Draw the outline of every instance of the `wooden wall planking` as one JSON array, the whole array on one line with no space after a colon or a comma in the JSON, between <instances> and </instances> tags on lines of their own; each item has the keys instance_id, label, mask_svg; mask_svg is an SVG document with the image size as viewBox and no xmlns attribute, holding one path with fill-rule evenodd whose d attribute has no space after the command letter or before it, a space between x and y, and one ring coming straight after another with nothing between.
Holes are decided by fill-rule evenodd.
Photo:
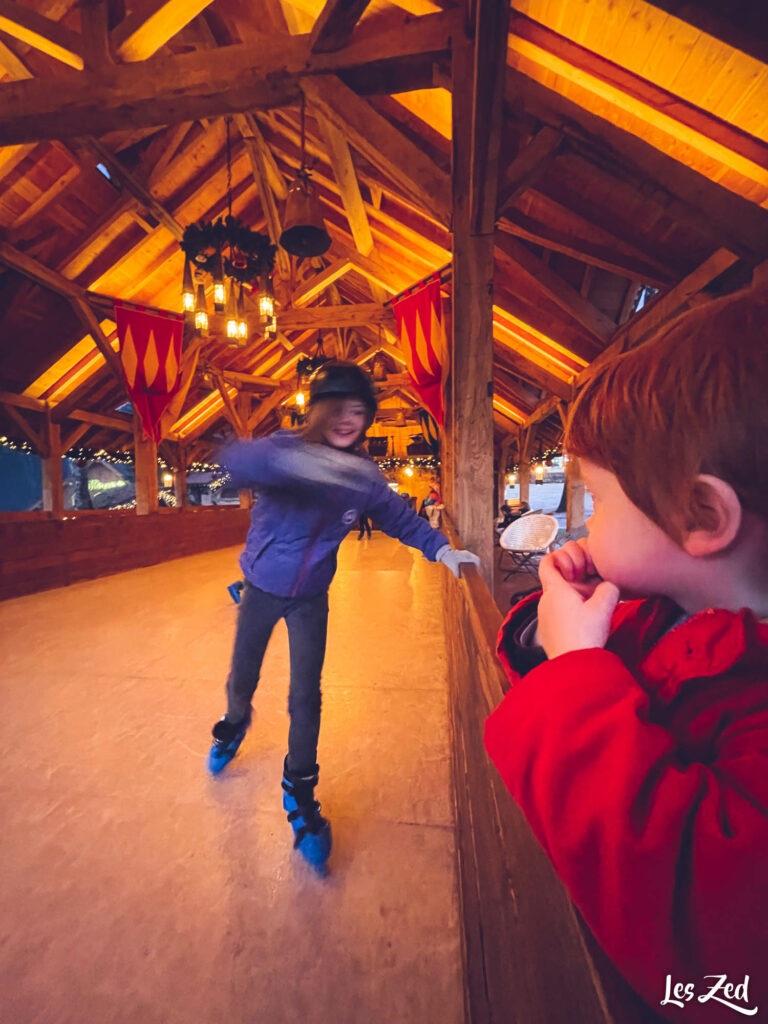
<instances>
[{"instance_id":1,"label":"wooden wall planking","mask_svg":"<svg viewBox=\"0 0 768 1024\"><path fill-rule=\"evenodd\" d=\"M445 573L444 591L452 738L452 764L456 818L456 847L467 1024L497 1024L502 1021L538 1024L650 1024L661 1020L627 985L586 929L545 854L485 752L482 738L485 717L499 704L509 685L495 653L495 644L502 617L478 571L471 567L460 582ZM465 544L449 520L443 526L455 548Z\"/></svg>"},{"instance_id":2,"label":"wooden wall planking","mask_svg":"<svg viewBox=\"0 0 768 1024\"><path fill-rule=\"evenodd\" d=\"M189 508L170 509L139 517L134 510L80 513L63 520L56 520L43 513L0 514L0 600L116 573L243 542L248 528L249 513L238 508Z\"/></svg>"}]
</instances>

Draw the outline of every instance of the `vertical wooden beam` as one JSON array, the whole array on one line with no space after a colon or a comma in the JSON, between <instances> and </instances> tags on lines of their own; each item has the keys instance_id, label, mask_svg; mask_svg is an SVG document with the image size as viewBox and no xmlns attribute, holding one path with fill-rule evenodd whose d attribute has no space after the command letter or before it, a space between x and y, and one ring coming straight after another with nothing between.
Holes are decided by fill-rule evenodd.
<instances>
[{"instance_id":1,"label":"vertical wooden beam","mask_svg":"<svg viewBox=\"0 0 768 1024\"><path fill-rule=\"evenodd\" d=\"M46 448L42 462L42 483L43 505L44 511L52 513L53 517L57 519L63 518L63 485L62 462L62 448L60 432L60 426L52 421L49 410L47 409L45 427Z\"/></svg>"},{"instance_id":2,"label":"vertical wooden beam","mask_svg":"<svg viewBox=\"0 0 768 1024\"><path fill-rule=\"evenodd\" d=\"M510 7L508 0L477 0L474 4L474 25L475 33L473 53L470 170L470 230L473 235L485 235L493 232L496 218L499 155L500 151ZM454 88L453 96L455 101L457 94Z\"/></svg>"},{"instance_id":3,"label":"vertical wooden beam","mask_svg":"<svg viewBox=\"0 0 768 1024\"><path fill-rule=\"evenodd\" d=\"M496 513L499 507L504 503L507 476L506 469L510 449L515 439L513 435L509 434L502 442L501 446L498 466L497 503Z\"/></svg>"},{"instance_id":4,"label":"vertical wooden beam","mask_svg":"<svg viewBox=\"0 0 768 1024\"><path fill-rule=\"evenodd\" d=\"M509 15L509 5L502 0L477 0L475 7L475 42L459 33L454 39L452 59L453 117L452 183L453 187L453 352L452 375L453 447L453 514L463 541L480 556L482 574L491 591L493 587L493 419L492 396L494 238L498 168L507 33L502 23Z\"/></svg>"},{"instance_id":5,"label":"vertical wooden beam","mask_svg":"<svg viewBox=\"0 0 768 1024\"><path fill-rule=\"evenodd\" d=\"M155 441L146 439L138 416L134 413L134 446L136 509L138 515L145 515L157 512L158 504L157 446Z\"/></svg>"}]
</instances>

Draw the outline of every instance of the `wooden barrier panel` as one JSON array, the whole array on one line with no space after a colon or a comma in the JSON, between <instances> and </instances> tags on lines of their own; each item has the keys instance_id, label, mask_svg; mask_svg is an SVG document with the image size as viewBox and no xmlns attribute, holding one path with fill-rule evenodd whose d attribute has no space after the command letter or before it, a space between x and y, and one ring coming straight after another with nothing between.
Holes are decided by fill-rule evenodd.
<instances>
[{"instance_id":1,"label":"wooden barrier panel","mask_svg":"<svg viewBox=\"0 0 768 1024\"><path fill-rule=\"evenodd\" d=\"M583 924L546 856L487 755L483 743L484 719L500 702L509 685L496 657L495 644L502 617L481 575L471 566L460 582L445 573L454 784L457 825L457 853L465 980L466 1024L644 1024L661 1019L640 1000L614 968ZM464 546L450 522L444 528L456 548Z\"/></svg>"},{"instance_id":2,"label":"wooden barrier panel","mask_svg":"<svg viewBox=\"0 0 768 1024\"><path fill-rule=\"evenodd\" d=\"M0 599L23 595L218 548L244 543L249 521L248 510L226 507L169 509L138 517L134 510L77 513L64 519L56 519L45 513L0 514Z\"/></svg>"}]
</instances>

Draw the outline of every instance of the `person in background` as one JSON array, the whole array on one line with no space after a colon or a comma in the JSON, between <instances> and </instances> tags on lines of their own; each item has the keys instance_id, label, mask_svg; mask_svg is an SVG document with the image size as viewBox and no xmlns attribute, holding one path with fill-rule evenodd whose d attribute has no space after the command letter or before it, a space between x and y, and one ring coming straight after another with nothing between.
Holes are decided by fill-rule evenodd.
<instances>
[{"instance_id":1,"label":"person in background","mask_svg":"<svg viewBox=\"0 0 768 1024\"><path fill-rule=\"evenodd\" d=\"M578 458L595 506L586 537L544 557L539 574L543 590L513 607L501 629L498 650L512 687L485 725L485 747L590 928L637 992L672 1021L711 1022L768 1012L768 453L768 403L768 295L751 291L713 302L686 314L655 339L605 364L587 383L571 408L564 448Z\"/></svg>"},{"instance_id":2,"label":"person in background","mask_svg":"<svg viewBox=\"0 0 768 1024\"><path fill-rule=\"evenodd\" d=\"M289 730L282 785L284 807L293 830L295 846L311 865L323 873L331 848L331 828L314 796L318 780L317 752L321 713L321 673L325 654L329 586L335 573L338 546L362 514L372 516L383 531L420 551L431 561L441 561L458 577L461 565L480 562L472 552L453 549L445 535L433 530L397 497L362 444L377 409L372 379L354 363L330 361L317 370L310 383L307 424L299 431L281 430L262 440L237 442L224 449L219 458L237 488L257 488L258 497L251 510L251 525L240 561L244 579L231 665L226 687L227 711L213 727L213 742L208 759L209 770L217 775L235 755L251 723L251 700L258 683L262 661L274 626L282 617L286 620L290 645Z\"/></svg>"},{"instance_id":3,"label":"person in background","mask_svg":"<svg viewBox=\"0 0 768 1024\"><path fill-rule=\"evenodd\" d=\"M372 528L370 520L366 514L362 513L359 518L358 525L359 526L358 541L363 539L364 535L368 534L366 538L370 539L372 534Z\"/></svg>"}]
</instances>

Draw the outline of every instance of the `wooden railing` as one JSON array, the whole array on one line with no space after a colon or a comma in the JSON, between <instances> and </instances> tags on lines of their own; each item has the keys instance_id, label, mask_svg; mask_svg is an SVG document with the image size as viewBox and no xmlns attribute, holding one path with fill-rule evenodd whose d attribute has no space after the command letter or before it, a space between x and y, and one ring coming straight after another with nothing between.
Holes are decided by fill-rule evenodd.
<instances>
[{"instance_id":1,"label":"wooden railing","mask_svg":"<svg viewBox=\"0 0 768 1024\"><path fill-rule=\"evenodd\" d=\"M246 534L249 516L248 510L231 507L189 507L182 509L164 509L150 515L138 516L134 510L73 512L63 519L56 519L44 512L0 514L0 599L18 596L218 548L242 543Z\"/></svg>"},{"instance_id":2,"label":"wooden railing","mask_svg":"<svg viewBox=\"0 0 768 1024\"><path fill-rule=\"evenodd\" d=\"M633 992L605 956L578 915L550 863L484 750L483 735L484 718L499 704L509 686L494 651L502 617L484 580L473 566L458 581L448 572L444 576L452 732L453 779L457 826L456 843L464 964L466 1022L472 1024L639 1024L660 1019ZM443 528L455 547L464 547L449 520Z\"/></svg>"}]
</instances>

